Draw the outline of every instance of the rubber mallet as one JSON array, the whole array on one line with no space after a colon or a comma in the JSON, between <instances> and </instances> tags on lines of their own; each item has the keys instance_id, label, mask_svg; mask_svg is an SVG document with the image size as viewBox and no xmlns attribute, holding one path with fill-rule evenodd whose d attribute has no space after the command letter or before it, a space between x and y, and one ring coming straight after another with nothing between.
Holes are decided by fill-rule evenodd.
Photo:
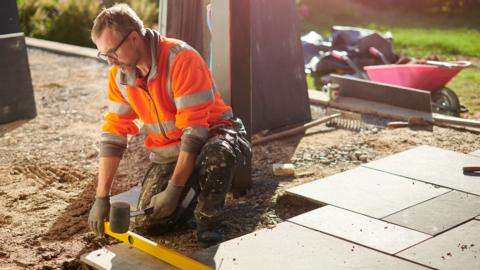
<instances>
[{"instance_id":1,"label":"rubber mallet","mask_svg":"<svg viewBox=\"0 0 480 270\"><path fill-rule=\"evenodd\" d=\"M130 220L133 217L141 215L149 215L153 213L153 207L147 208L143 210L136 211L130 212L130 204L126 202L120 202L113 202L111 205L109 218L110 224L110 230L115 233L125 233L129 230Z\"/></svg>"}]
</instances>

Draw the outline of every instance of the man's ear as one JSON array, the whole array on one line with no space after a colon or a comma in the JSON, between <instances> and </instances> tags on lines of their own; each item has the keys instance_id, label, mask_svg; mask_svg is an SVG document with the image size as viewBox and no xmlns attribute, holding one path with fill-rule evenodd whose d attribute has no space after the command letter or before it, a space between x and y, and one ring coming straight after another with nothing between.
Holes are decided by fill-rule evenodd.
<instances>
[{"instance_id":1,"label":"man's ear","mask_svg":"<svg viewBox=\"0 0 480 270\"><path fill-rule=\"evenodd\" d=\"M132 35L131 39L132 38L134 42L138 42L136 41L141 40L141 38L140 34L136 31L135 31L131 33L133 34Z\"/></svg>"}]
</instances>

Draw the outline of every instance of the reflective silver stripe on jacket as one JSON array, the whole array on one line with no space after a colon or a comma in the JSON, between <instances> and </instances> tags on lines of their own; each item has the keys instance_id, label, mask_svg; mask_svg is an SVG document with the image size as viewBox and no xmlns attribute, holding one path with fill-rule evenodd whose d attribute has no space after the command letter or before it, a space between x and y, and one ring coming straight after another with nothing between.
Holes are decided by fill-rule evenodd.
<instances>
[{"instance_id":1,"label":"reflective silver stripe on jacket","mask_svg":"<svg viewBox=\"0 0 480 270\"><path fill-rule=\"evenodd\" d=\"M117 70L116 79L116 83L118 88L125 99L127 99L128 98L127 93L127 88L125 84L122 84L122 72L119 70Z\"/></svg>"},{"instance_id":2,"label":"reflective silver stripe on jacket","mask_svg":"<svg viewBox=\"0 0 480 270\"><path fill-rule=\"evenodd\" d=\"M209 134L209 130L210 129L199 126L190 126L183 129L183 134L191 135L199 138L203 140L204 141L208 138Z\"/></svg>"},{"instance_id":3,"label":"reflective silver stripe on jacket","mask_svg":"<svg viewBox=\"0 0 480 270\"><path fill-rule=\"evenodd\" d=\"M157 123L145 124L145 125L151 132L155 133L162 134L162 132L160 126L161 125L166 133L176 130L175 121L174 119L163 122Z\"/></svg>"},{"instance_id":4,"label":"reflective silver stripe on jacket","mask_svg":"<svg viewBox=\"0 0 480 270\"><path fill-rule=\"evenodd\" d=\"M108 111L119 115L128 115L132 113L133 111L130 105L125 103L121 103L110 100L108 100Z\"/></svg>"},{"instance_id":5,"label":"reflective silver stripe on jacket","mask_svg":"<svg viewBox=\"0 0 480 270\"><path fill-rule=\"evenodd\" d=\"M206 90L196 93L179 97L177 97L174 99L177 110L179 110L201 104L206 102L211 101L214 99L214 95L213 91L209 89L210 90Z\"/></svg>"},{"instance_id":6,"label":"reflective silver stripe on jacket","mask_svg":"<svg viewBox=\"0 0 480 270\"><path fill-rule=\"evenodd\" d=\"M155 163L162 163L160 164L175 162L177 159L180 152L180 143L178 143L178 144L160 148L150 149L151 151L150 156L150 160Z\"/></svg>"},{"instance_id":7,"label":"reflective silver stripe on jacket","mask_svg":"<svg viewBox=\"0 0 480 270\"><path fill-rule=\"evenodd\" d=\"M184 50L191 50L195 52L197 52L192 47L185 43L181 43L183 44L178 44L171 47L169 51L168 61L167 66L167 78L166 85L167 93L169 96L172 103L174 103L173 92L172 93L171 80L171 71L175 58L177 54Z\"/></svg>"},{"instance_id":8,"label":"reflective silver stripe on jacket","mask_svg":"<svg viewBox=\"0 0 480 270\"><path fill-rule=\"evenodd\" d=\"M103 142L110 142L112 143L126 145L127 143L127 135L121 135L113 134L108 132L103 132L101 135L101 137L100 141Z\"/></svg>"}]
</instances>

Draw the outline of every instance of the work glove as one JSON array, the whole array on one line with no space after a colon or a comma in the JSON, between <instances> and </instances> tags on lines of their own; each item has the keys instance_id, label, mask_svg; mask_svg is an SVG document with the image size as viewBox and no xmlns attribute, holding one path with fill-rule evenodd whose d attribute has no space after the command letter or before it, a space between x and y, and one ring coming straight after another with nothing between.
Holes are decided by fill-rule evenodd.
<instances>
[{"instance_id":1,"label":"work glove","mask_svg":"<svg viewBox=\"0 0 480 270\"><path fill-rule=\"evenodd\" d=\"M155 219L159 219L170 216L175 210L177 206L183 190L183 186L177 186L170 182L168 184L165 190L153 196L152 197L150 202L149 207L153 207L153 211L152 216Z\"/></svg>"},{"instance_id":2,"label":"work glove","mask_svg":"<svg viewBox=\"0 0 480 270\"><path fill-rule=\"evenodd\" d=\"M95 232L97 234L103 236L104 234L104 222L107 218L109 214L110 207L110 203L109 196L104 196L102 197L96 197L95 201L90 211L88 219L88 223L91 230Z\"/></svg>"}]
</instances>

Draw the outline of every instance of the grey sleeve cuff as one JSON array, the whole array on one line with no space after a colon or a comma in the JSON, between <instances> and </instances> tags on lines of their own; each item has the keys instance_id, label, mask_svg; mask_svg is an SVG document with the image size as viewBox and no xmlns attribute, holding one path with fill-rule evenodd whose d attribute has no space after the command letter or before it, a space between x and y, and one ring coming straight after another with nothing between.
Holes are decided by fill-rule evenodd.
<instances>
[{"instance_id":1,"label":"grey sleeve cuff","mask_svg":"<svg viewBox=\"0 0 480 270\"><path fill-rule=\"evenodd\" d=\"M184 133L181 138L181 144L180 151L182 151L197 154L199 153L204 144L204 140L196 136Z\"/></svg>"},{"instance_id":2,"label":"grey sleeve cuff","mask_svg":"<svg viewBox=\"0 0 480 270\"><path fill-rule=\"evenodd\" d=\"M126 148L126 145L122 144L118 144L110 142L101 142L100 145L100 151L99 156L102 157L117 157L122 158L124 152Z\"/></svg>"}]
</instances>

